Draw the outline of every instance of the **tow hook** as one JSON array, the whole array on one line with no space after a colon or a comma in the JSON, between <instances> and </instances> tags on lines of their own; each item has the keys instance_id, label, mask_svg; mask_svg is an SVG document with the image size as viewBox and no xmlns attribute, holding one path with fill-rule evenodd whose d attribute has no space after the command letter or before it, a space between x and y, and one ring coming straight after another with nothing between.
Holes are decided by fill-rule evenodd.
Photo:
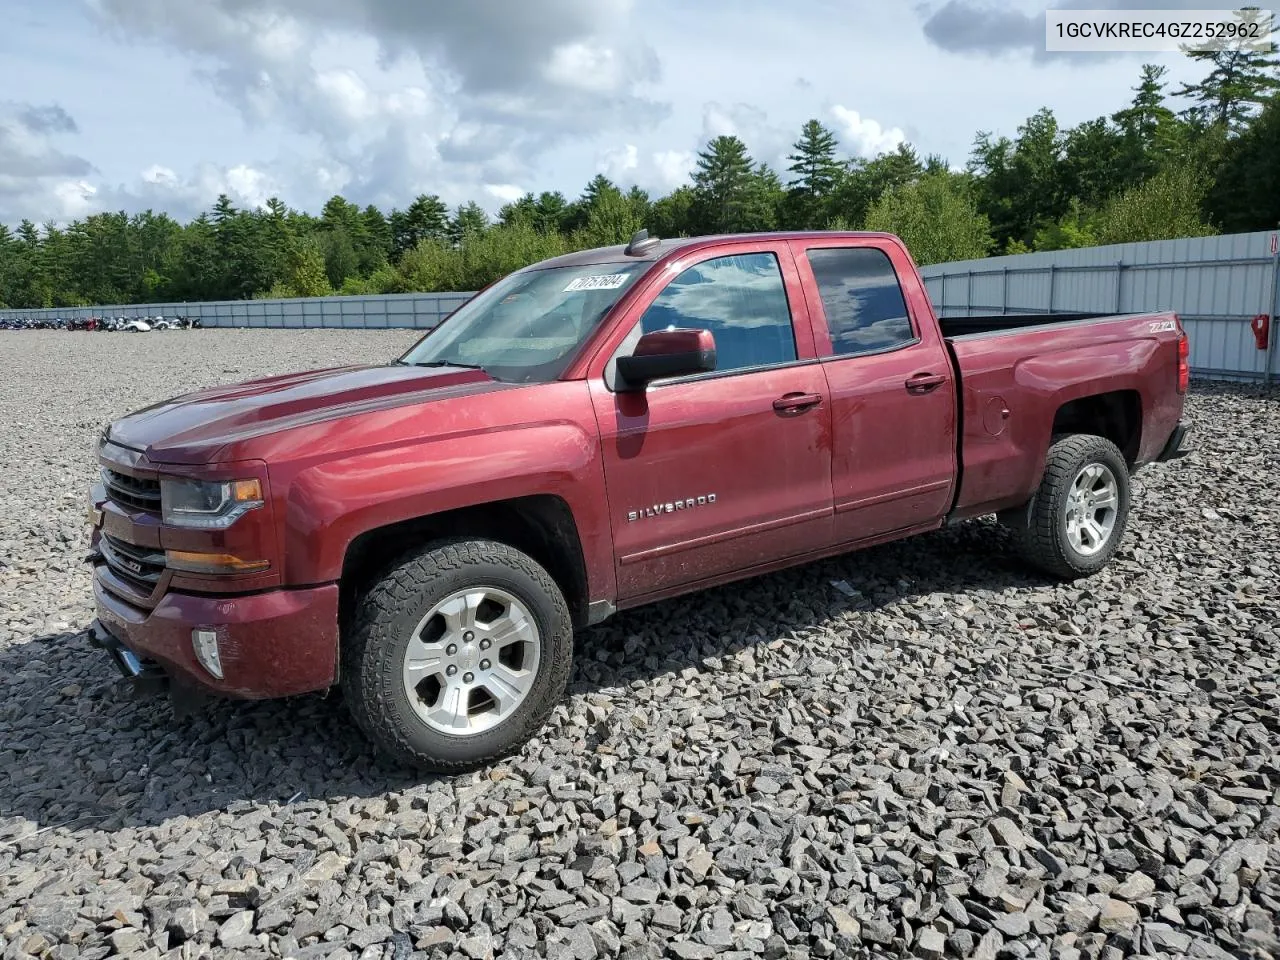
<instances>
[{"instance_id":1,"label":"tow hook","mask_svg":"<svg viewBox=\"0 0 1280 960\"><path fill-rule=\"evenodd\" d=\"M144 661L126 647L96 619L88 630L90 644L104 650L110 657L122 676L128 683L129 689L136 700L164 693L169 687L168 677L159 665L150 661Z\"/></svg>"}]
</instances>

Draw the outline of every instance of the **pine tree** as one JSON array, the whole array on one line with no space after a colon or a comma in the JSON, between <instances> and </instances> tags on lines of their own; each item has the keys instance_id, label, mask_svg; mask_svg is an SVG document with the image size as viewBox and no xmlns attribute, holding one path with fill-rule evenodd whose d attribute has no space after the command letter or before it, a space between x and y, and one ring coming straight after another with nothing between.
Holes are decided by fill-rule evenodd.
<instances>
[{"instance_id":1,"label":"pine tree","mask_svg":"<svg viewBox=\"0 0 1280 960\"><path fill-rule=\"evenodd\" d=\"M581 195L574 201L568 205L560 219L562 230L570 234L576 233L586 227L592 211L597 204L599 197L604 194L617 193L618 189L609 178L602 174L597 174L589 182Z\"/></svg>"},{"instance_id":2,"label":"pine tree","mask_svg":"<svg viewBox=\"0 0 1280 960\"><path fill-rule=\"evenodd\" d=\"M406 252L414 248L425 239L444 237L448 231L448 208L438 196L424 194L418 196L405 211L394 210L390 219L392 235L392 257L397 260Z\"/></svg>"},{"instance_id":3,"label":"pine tree","mask_svg":"<svg viewBox=\"0 0 1280 960\"><path fill-rule=\"evenodd\" d=\"M652 202L649 193L637 185L633 185L626 194L626 200L633 216L642 226L648 223L651 214Z\"/></svg>"},{"instance_id":4,"label":"pine tree","mask_svg":"<svg viewBox=\"0 0 1280 960\"><path fill-rule=\"evenodd\" d=\"M735 136L723 135L713 139L705 150L700 152L693 180L698 199L697 215L702 229L712 232L728 232L741 229L743 208L748 201L752 186L753 165L745 144Z\"/></svg>"},{"instance_id":5,"label":"pine tree","mask_svg":"<svg viewBox=\"0 0 1280 960\"><path fill-rule=\"evenodd\" d=\"M16 290L16 284L21 272L19 244L5 224L0 223L0 307L7 307L12 304Z\"/></svg>"},{"instance_id":6,"label":"pine tree","mask_svg":"<svg viewBox=\"0 0 1280 960\"><path fill-rule=\"evenodd\" d=\"M240 269L245 238L244 224L240 214L226 194L220 194L212 210L213 237L216 251L214 290L211 299L238 299L241 295L242 274Z\"/></svg>"},{"instance_id":7,"label":"pine tree","mask_svg":"<svg viewBox=\"0 0 1280 960\"><path fill-rule=\"evenodd\" d=\"M753 170L737 221L732 229L744 231L768 231L778 229L779 217L786 199L786 193L776 172L765 163L760 163Z\"/></svg>"},{"instance_id":8,"label":"pine tree","mask_svg":"<svg viewBox=\"0 0 1280 960\"><path fill-rule=\"evenodd\" d=\"M1176 115L1165 105L1164 80L1168 68L1162 65L1147 64L1142 67L1141 77L1130 105L1112 115L1113 128L1100 118L1097 122L1103 124L1103 129L1093 131L1092 142L1087 144L1074 135L1076 131L1068 131L1065 147L1065 164L1070 167L1074 161L1073 152L1086 146L1109 148L1110 154L1106 159L1108 186L1106 198L1089 198L1089 202L1099 202L1125 190L1152 175L1171 160L1176 150L1178 136Z\"/></svg>"},{"instance_id":9,"label":"pine tree","mask_svg":"<svg viewBox=\"0 0 1280 960\"><path fill-rule=\"evenodd\" d=\"M673 238L687 236L695 227L694 211L696 203L696 195L691 186L684 185L653 203L651 210L650 232L660 237Z\"/></svg>"},{"instance_id":10,"label":"pine tree","mask_svg":"<svg viewBox=\"0 0 1280 960\"><path fill-rule=\"evenodd\" d=\"M786 158L792 162L788 170L795 175L789 182L790 189L801 192L815 200L825 198L834 187L841 173L841 168L836 156L836 136L816 119L811 119L804 126L800 139L793 145L794 153Z\"/></svg>"},{"instance_id":11,"label":"pine tree","mask_svg":"<svg viewBox=\"0 0 1280 960\"><path fill-rule=\"evenodd\" d=\"M1134 135L1148 148L1154 145L1161 128L1173 121L1175 115L1164 103L1164 77L1169 69L1165 65L1145 64L1142 68L1140 83L1134 89L1135 95L1129 107L1114 114L1112 118L1125 132Z\"/></svg>"},{"instance_id":12,"label":"pine tree","mask_svg":"<svg viewBox=\"0 0 1280 960\"><path fill-rule=\"evenodd\" d=\"M532 225L536 216L536 199L532 193L528 192L517 200L503 205L498 212L498 222L504 226L511 226L518 222Z\"/></svg>"},{"instance_id":13,"label":"pine tree","mask_svg":"<svg viewBox=\"0 0 1280 960\"><path fill-rule=\"evenodd\" d=\"M377 206L369 203L361 214L361 219L365 241L362 251L362 272L370 272L386 264L392 252L392 235L389 221Z\"/></svg>"},{"instance_id":14,"label":"pine tree","mask_svg":"<svg viewBox=\"0 0 1280 960\"><path fill-rule=\"evenodd\" d=\"M785 226L797 229L816 229L828 221L827 209L830 198L841 178L843 170L836 156L836 139L834 134L816 119L811 119L805 124L800 139L792 146L795 152L787 157L792 162L788 169L794 176L789 182L784 214Z\"/></svg>"},{"instance_id":15,"label":"pine tree","mask_svg":"<svg viewBox=\"0 0 1280 960\"><path fill-rule=\"evenodd\" d=\"M611 191L618 191L617 187L609 178L602 174L597 174L588 184L580 200L580 201L589 211L602 194Z\"/></svg>"},{"instance_id":16,"label":"pine tree","mask_svg":"<svg viewBox=\"0 0 1280 960\"><path fill-rule=\"evenodd\" d=\"M1067 131L1064 140L1062 168L1066 192L1089 208L1100 206L1115 194L1137 183L1149 171L1150 161L1137 132L1127 133L1102 117L1080 123Z\"/></svg>"},{"instance_id":17,"label":"pine tree","mask_svg":"<svg viewBox=\"0 0 1280 960\"><path fill-rule=\"evenodd\" d=\"M558 191L553 192L545 191L538 196L535 206L534 215L534 224L536 229L545 234L557 233L563 230L568 204L563 194Z\"/></svg>"},{"instance_id":18,"label":"pine tree","mask_svg":"<svg viewBox=\"0 0 1280 960\"><path fill-rule=\"evenodd\" d=\"M575 235L575 245L583 247L605 246L626 243L642 225L631 201L610 183L597 191L593 202L589 208L587 223Z\"/></svg>"},{"instance_id":19,"label":"pine tree","mask_svg":"<svg viewBox=\"0 0 1280 960\"><path fill-rule=\"evenodd\" d=\"M475 201L470 201L457 208L448 228L448 234L451 241L455 244L460 244L469 236L481 234L489 227L489 217Z\"/></svg>"},{"instance_id":20,"label":"pine tree","mask_svg":"<svg viewBox=\"0 0 1280 960\"><path fill-rule=\"evenodd\" d=\"M1246 48L1249 40L1224 38L1213 42L1213 49L1197 50L1184 50L1191 59L1213 65L1209 74L1198 83L1183 85L1174 95L1193 99L1194 103L1186 112L1190 119L1224 128L1233 133L1238 132L1269 96L1280 90L1280 80L1277 76L1277 67L1280 62L1275 51L1263 52ZM1258 22L1260 15L1257 7L1246 7L1238 11L1237 19L1243 23Z\"/></svg>"},{"instance_id":21,"label":"pine tree","mask_svg":"<svg viewBox=\"0 0 1280 960\"><path fill-rule=\"evenodd\" d=\"M1280 222L1280 164L1276 161L1280 153L1280 94L1265 103L1263 110L1244 133L1227 144L1223 160L1210 191L1206 205L1214 221L1220 224L1225 232L1243 232L1275 228Z\"/></svg>"}]
</instances>

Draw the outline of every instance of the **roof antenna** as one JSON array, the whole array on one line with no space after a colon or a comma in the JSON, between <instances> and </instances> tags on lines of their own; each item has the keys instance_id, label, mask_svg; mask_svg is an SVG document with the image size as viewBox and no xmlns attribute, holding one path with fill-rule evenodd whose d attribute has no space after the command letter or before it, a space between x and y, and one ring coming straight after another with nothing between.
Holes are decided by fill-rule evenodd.
<instances>
[{"instance_id":1,"label":"roof antenna","mask_svg":"<svg viewBox=\"0 0 1280 960\"><path fill-rule=\"evenodd\" d=\"M642 256L650 252L660 245L661 241L658 237L650 237L647 229L641 227L632 237L623 254L629 256Z\"/></svg>"}]
</instances>

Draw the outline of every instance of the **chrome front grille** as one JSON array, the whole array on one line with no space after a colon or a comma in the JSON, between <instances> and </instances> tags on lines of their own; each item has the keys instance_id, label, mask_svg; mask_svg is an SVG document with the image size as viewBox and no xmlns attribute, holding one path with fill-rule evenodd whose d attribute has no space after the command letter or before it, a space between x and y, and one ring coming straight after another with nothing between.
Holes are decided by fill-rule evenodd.
<instances>
[{"instance_id":1,"label":"chrome front grille","mask_svg":"<svg viewBox=\"0 0 1280 960\"><path fill-rule=\"evenodd\" d=\"M161 508L161 499L160 484L158 480L133 477L104 467L101 471L103 483L110 498L125 507L159 513Z\"/></svg>"},{"instance_id":2,"label":"chrome front grille","mask_svg":"<svg viewBox=\"0 0 1280 960\"><path fill-rule=\"evenodd\" d=\"M104 533L99 540L99 548L110 570L119 578L144 593L149 594L154 590L165 569L165 552L127 543Z\"/></svg>"}]
</instances>

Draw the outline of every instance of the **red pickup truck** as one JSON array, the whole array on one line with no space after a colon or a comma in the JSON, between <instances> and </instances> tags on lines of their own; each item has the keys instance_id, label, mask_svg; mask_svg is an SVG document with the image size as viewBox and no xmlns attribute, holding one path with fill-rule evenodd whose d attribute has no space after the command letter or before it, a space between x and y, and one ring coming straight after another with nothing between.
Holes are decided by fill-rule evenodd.
<instances>
[{"instance_id":1,"label":"red pickup truck","mask_svg":"<svg viewBox=\"0 0 1280 960\"><path fill-rule=\"evenodd\" d=\"M574 253L522 268L481 291L393 363L318 370L203 390L138 411L108 426L98 448L102 479L93 487L91 550L97 613L90 635L139 684L243 698L279 697L341 686L356 723L387 753L427 769L461 770L502 755L537 731L567 685L574 631L626 608L986 515L999 514L1032 564L1058 578L1085 577L1109 562L1124 532L1133 470L1183 453L1189 344L1176 315L936 317L907 248L893 235L834 231L659 240L641 232L627 245Z\"/></svg>"}]
</instances>

